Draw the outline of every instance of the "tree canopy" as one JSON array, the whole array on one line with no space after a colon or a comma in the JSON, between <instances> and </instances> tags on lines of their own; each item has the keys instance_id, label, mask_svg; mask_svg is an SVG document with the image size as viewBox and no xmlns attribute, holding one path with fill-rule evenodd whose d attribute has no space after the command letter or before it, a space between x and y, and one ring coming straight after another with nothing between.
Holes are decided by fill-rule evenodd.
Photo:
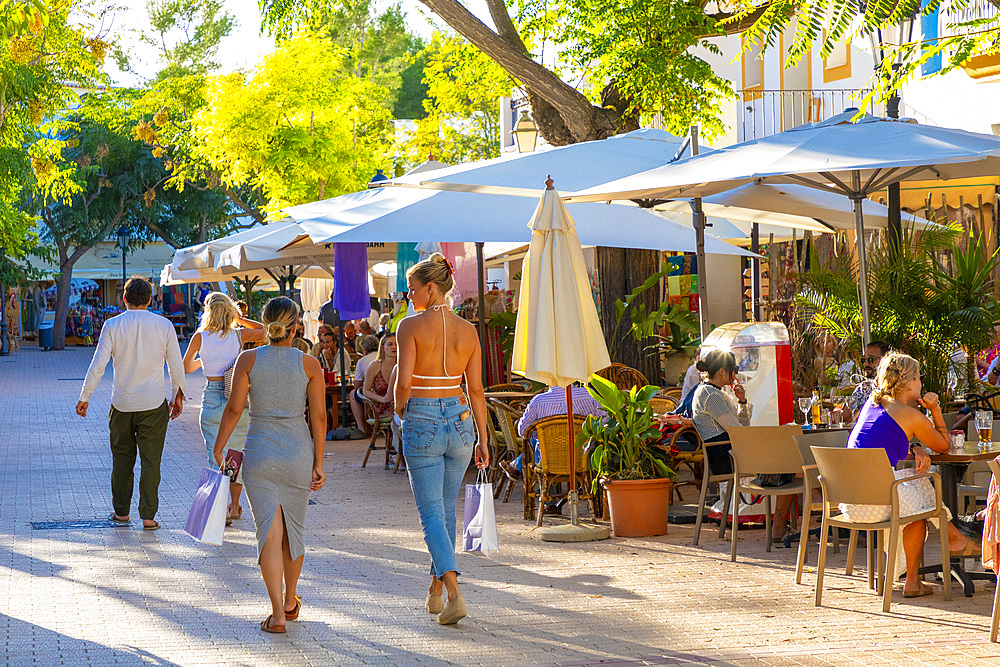
<instances>
[{"instance_id":1,"label":"tree canopy","mask_svg":"<svg viewBox=\"0 0 1000 667\"><path fill-rule=\"evenodd\" d=\"M922 17L947 16L945 35L922 39L918 28L913 39L899 43L882 42L887 52L879 73L874 79L871 95L886 98L920 71L921 66L933 59L942 59L942 65L934 74L945 74L968 63L972 57L1000 54L1000 0L987 0L985 12L974 10L968 0L889 0L849 2L834 0L811 0L805 3L794 0L769 0L763 4L755 0L733 0L734 12L728 23L741 22L744 27L747 45L758 45L764 51L777 47L779 35L791 27L795 34L784 60L785 67L792 66L817 46L823 58L829 56L839 43L855 39L867 40L869 35L897 24L905 17L912 17L919 23Z\"/></svg>"},{"instance_id":2,"label":"tree canopy","mask_svg":"<svg viewBox=\"0 0 1000 667\"><path fill-rule=\"evenodd\" d=\"M436 33L422 54L426 61L423 80L429 94L423 103L426 117L416 121L416 131L408 144L410 162L419 162L432 155L438 160L451 164L499 156L500 139L498 98L512 94L513 82L503 69L482 52L458 36Z\"/></svg>"},{"instance_id":3,"label":"tree canopy","mask_svg":"<svg viewBox=\"0 0 1000 667\"><path fill-rule=\"evenodd\" d=\"M712 11L716 4L701 0L530 0L519 4L513 17L505 0L485 0L494 26L488 26L470 12L460 0L420 0L437 16L502 67L529 94L535 119L544 138L557 145L604 137L637 127L643 115L661 114L668 128L680 133L693 123L700 123L709 137L723 130L718 101L733 93L728 82L716 75L692 47L715 51L709 37L739 30L758 16L755 11L723 25L732 15ZM277 30L308 12L307 5L281 0L259 0L266 29ZM564 46L552 68L541 64L541 48L551 40ZM573 81L583 79L580 88Z\"/></svg>"}]
</instances>

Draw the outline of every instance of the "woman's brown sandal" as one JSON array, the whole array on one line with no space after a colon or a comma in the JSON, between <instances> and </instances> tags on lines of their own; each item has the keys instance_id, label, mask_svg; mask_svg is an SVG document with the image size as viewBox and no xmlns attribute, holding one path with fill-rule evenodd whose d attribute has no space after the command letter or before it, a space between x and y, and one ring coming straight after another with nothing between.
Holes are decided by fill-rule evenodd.
<instances>
[{"instance_id":1,"label":"woman's brown sandal","mask_svg":"<svg viewBox=\"0 0 1000 667\"><path fill-rule=\"evenodd\" d=\"M290 611L285 611L285 616L287 621L293 621L297 620L301 609L301 603L302 599L300 595L296 594L295 596L296 602L296 606Z\"/></svg>"},{"instance_id":2,"label":"woman's brown sandal","mask_svg":"<svg viewBox=\"0 0 1000 667\"><path fill-rule=\"evenodd\" d=\"M270 622L273 615L269 615L260 625L260 629L265 632L277 634L284 633L287 631L284 625L271 625Z\"/></svg>"}]
</instances>

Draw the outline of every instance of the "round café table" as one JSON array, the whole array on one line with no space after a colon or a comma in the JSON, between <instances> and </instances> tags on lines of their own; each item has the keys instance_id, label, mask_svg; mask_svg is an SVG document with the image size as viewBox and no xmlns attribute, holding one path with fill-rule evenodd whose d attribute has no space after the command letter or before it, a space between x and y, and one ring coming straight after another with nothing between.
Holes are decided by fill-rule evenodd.
<instances>
[{"instance_id":1,"label":"round caf\u00e9 table","mask_svg":"<svg viewBox=\"0 0 1000 667\"><path fill-rule=\"evenodd\" d=\"M951 512L953 517L958 517L958 498L957 489L959 481L970 463L993 459L1000 455L1000 443L993 443L990 451L978 452L977 443L971 442L963 452L934 454L930 457L932 464L940 467L942 502ZM952 577L961 583L966 597L972 597L975 591L974 580L996 581L996 576L991 572L967 572L962 565L962 559L953 559L951 566ZM943 569L942 564L922 566L919 573L940 573Z\"/></svg>"}]
</instances>

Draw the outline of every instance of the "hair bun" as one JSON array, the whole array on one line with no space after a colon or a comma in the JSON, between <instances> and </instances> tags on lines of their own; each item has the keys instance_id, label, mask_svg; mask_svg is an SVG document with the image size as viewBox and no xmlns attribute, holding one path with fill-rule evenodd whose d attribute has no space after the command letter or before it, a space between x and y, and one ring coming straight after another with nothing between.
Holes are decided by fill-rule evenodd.
<instances>
[{"instance_id":1,"label":"hair bun","mask_svg":"<svg viewBox=\"0 0 1000 667\"><path fill-rule=\"evenodd\" d=\"M275 321L267 324L266 332L267 336L270 340L283 340L287 334L287 328L280 322Z\"/></svg>"},{"instance_id":2,"label":"hair bun","mask_svg":"<svg viewBox=\"0 0 1000 667\"><path fill-rule=\"evenodd\" d=\"M695 367L699 372L707 372L708 368L704 361L700 360L696 362Z\"/></svg>"}]
</instances>

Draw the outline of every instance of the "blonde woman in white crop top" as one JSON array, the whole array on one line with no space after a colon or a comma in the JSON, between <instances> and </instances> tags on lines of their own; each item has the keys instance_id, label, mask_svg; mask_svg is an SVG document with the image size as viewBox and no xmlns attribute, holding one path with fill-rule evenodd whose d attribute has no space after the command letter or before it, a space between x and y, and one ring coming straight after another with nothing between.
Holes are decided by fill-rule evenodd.
<instances>
[{"instance_id":1,"label":"blonde woman in white crop top","mask_svg":"<svg viewBox=\"0 0 1000 667\"><path fill-rule=\"evenodd\" d=\"M224 409L227 403L224 393L224 374L235 362L241 351L243 343L263 341L265 332L261 323L243 317L233 301L225 293L213 292L206 296L199 329L191 339L183 361L185 373L190 374L202 367L206 378L206 383L202 398L200 424L206 446L209 468L218 469L213 453L213 449ZM248 411L244 410L242 417L229 441L226 451L230 449L242 451L249 422ZM241 517L242 509L239 502L242 491L242 472L230 486L231 495L230 516L226 524Z\"/></svg>"}]
</instances>

